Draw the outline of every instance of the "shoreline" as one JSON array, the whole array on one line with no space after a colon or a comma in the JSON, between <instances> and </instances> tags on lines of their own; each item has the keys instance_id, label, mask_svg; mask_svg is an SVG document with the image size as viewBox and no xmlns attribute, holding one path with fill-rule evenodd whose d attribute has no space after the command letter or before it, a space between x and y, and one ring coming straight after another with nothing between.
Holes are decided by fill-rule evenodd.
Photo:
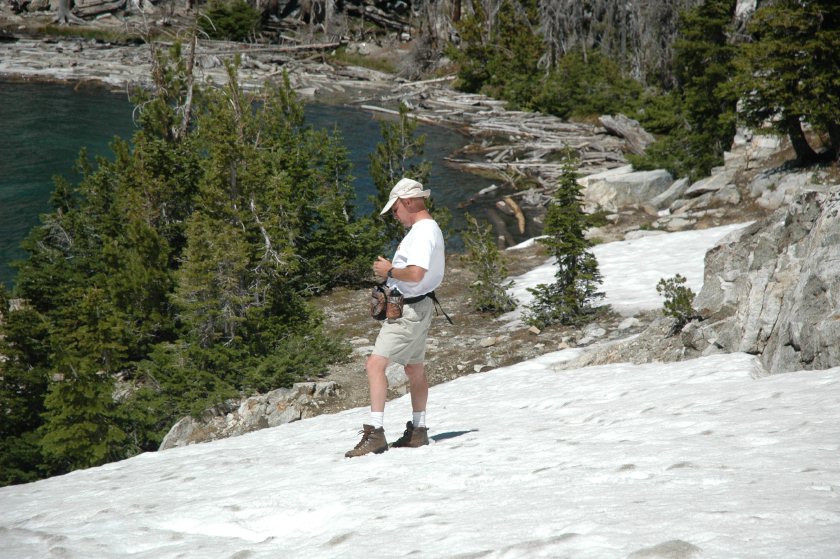
<instances>
[{"instance_id":1,"label":"shoreline","mask_svg":"<svg viewBox=\"0 0 840 559\"><path fill-rule=\"evenodd\" d=\"M574 146L580 156L579 176L584 177L626 165L627 140L612 134L599 124L565 121L555 116L507 109L505 102L482 95L457 91L451 85L454 75L414 81L364 67L328 61L322 54L300 59L281 52L281 47L250 46L246 44L199 40L196 49L196 82L206 85L218 85L228 80L223 60L240 54L239 83L248 90L287 75L291 86L302 102L347 106L392 119L400 103L406 103L411 117L424 124L443 127L458 133L466 139L461 147L444 159L447 166L492 182L499 187L486 198L465 195L459 209L475 204L493 206L505 210L504 197L515 198L527 221L537 227L561 173L560 156L567 145ZM36 38L17 35L13 41L0 42L0 80L39 83L65 83L77 88L97 87L116 92L126 92L133 87L143 87L151 82L151 50L148 44L114 44L79 38ZM512 230L517 226L511 217L497 211L496 227L507 221L507 228ZM378 47L394 55L399 44ZM497 234L507 237L502 227Z\"/></svg>"}]
</instances>

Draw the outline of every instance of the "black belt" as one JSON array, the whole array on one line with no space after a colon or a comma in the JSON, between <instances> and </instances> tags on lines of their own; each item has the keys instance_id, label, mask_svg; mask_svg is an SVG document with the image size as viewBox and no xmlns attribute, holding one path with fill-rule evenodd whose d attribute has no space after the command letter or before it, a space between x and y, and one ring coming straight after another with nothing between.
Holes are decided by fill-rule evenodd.
<instances>
[{"instance_id":1,"label":"black belt","mask_svg":"<svg viewBox=\"0 0 840 559\"><path fill-rule=\"evenodd\" d=\"M404 298L404 303L409 304L413 304L419 302L428 297L428 298L432 299L437 308L441 311L446 318L449 323L453 324L452 320L442 308L436 296L434 291L419 296Z\"/></svg>"},{"instance_id":2,"label":"black belt","mask_svg":"<svg viewBox=\"0 0 840 559\"><path fill-rule=\"evenodd\" d=\"M414 297L410 297L404 298L404 303L409 304L413 304L419 302L428 297L434 300L436 299L435 295L433 290L432 292L422 295Z\"/></svg>"}]
</instances>

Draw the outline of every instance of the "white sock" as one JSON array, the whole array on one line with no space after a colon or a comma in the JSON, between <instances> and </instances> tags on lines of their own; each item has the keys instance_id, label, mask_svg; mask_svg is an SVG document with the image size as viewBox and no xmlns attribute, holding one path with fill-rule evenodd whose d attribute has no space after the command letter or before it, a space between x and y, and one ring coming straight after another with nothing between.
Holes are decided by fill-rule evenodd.
<instances>
[{"instance_id":1,"label":"white sock","mask_svg":"<svg viewBox=\"0 0 840 559\"><path fill-rule=\"evenodd\" d=\"M384 419L384 412L370 412L370 423L375 429L383 427Z\"/></svg>"},{"instance_id":2,"label":"white sock","mask_svg":"<svg viewBox=\"0 0 840 559\"><path fill-rule=\"evenodd\" d=\"M426 427L425 422L426 414L426 410L422 411L414 411L413 416L412 423L415 428L422 427Z\"/></svg>"}]
</instances>

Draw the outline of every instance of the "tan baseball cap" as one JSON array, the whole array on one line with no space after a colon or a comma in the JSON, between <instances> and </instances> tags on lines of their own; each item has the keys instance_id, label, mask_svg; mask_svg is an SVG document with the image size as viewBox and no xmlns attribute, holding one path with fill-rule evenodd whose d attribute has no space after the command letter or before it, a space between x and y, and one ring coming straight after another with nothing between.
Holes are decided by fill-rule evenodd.
<instances>
[{"instance_id":1,"label":"tan baseball cap","mask_svg":"<svg viewBox=\"0 0 840 559\"><path fill-rule=\"evenodd\" d=\"M389 211L398 198L417 198L421 197L425 198L430 196L431 190L424 190L422 184L412 179L406 178L402 178L392 189L389 195L389 200L380 213L381 216Z\"/></svg>"}]
</instances>

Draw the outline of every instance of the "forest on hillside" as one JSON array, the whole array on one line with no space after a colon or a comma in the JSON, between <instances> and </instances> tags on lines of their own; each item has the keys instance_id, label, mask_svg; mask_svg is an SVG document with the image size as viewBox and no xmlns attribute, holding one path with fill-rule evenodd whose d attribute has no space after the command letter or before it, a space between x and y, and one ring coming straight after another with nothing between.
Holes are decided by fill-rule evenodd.
<instances>
[{"instance_id":1,"label":"forest on hillside","mask_svg":"<svg viewBox=\"0 0 840 559\"><path fill-rule=\"evenodd\" d=\"M377 215L359 215L352 200L351 170L340 136L306 127L301 104L286 80L253 93L238 87L236 61L228 61L229 84L218 88L201 87L193 81L194 38L156 52L151 89L133 93L140 128L129 141L114 140L111 157L91 161L83 150L79 158L80 182L56 181L51 207L23 244L29 258L18 264L14 292L0 291L0 484L22 483L155 450L171 425L181 416L198 413L226 399L266 391L316 376L348 352L345 344L327 334L310 299L339 286L359 287L369 282L369 262L401 234ZM454 71L456 89L499 97L512 107L583 120L619 112L636 119L658 138L643 155L629 156L636 168L667 168L675 176L702 177L719 164L739 125L788 137L796 155L795 165L836 164L840 145L840 6L833 0L767 0L745 13L736 0L630 1L449 0L440 2L381 2L361 33L401 30L411 35L412 51L402 72L423 78ZM413 122L404 109L397 120L382 124L382 139L367 168L379 192L376 209L399 176L422 179L428 171ZM215 22L211 30L255 41L260 28L298 3L254 4L216 1L196 8ZM364 3L325 1L295 13L325 33L348 33L357 28L353 7ZM566 175L556 225L580 235L587 217L573 210L579 195ZM540 299L549 314L567 292L557 299Z\"/></svg>"}]
</instances>

